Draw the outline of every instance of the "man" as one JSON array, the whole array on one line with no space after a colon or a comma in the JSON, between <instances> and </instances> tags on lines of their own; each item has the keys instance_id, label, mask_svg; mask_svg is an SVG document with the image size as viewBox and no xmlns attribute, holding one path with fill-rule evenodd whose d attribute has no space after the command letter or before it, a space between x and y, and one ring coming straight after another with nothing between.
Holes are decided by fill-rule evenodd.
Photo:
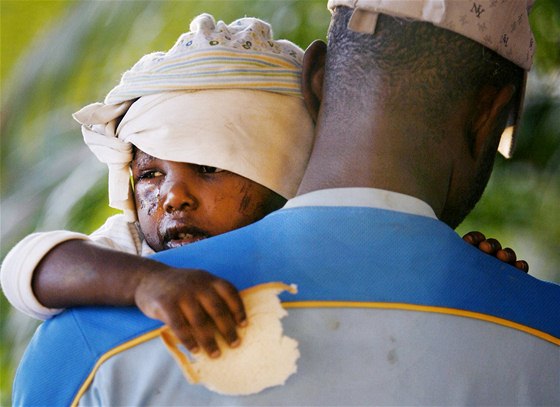
<instances>
[{"instance_id":1,"label":"man","mask_svg":"<svg viewBox=\"0 0 560 407\"><path fill-rule=\"evenodd\" d=\"M475 22L487 12L499 27L527 24L527 13L520 3L472 2L407 2L350 1L330 4L334 10L325 65L325 48L318 42L309 49L304 74L306 97L312 112L319 107L316 145L298 195L285 208L248 227L174 251L158 253L156 260L204 268L232 281L239 289L274 279L298 284L298 295L282 297L289 312L284 331L299 342L298 372L284 384L244 398L223 397L177 379L180 374L157 339L143 339L156 328L132 311L70 310L46 324L27 354L16 380L16 405L24 394L39 394L43 388L64 385L55 379L46 386L31 382L41 376L27 374L47 362L59 368L64 379L77 374L63 357L62 335L74 338L79 325L83 334L110 336L114 350L107 346L84 358L94 367L78 371L82 378L74 402L105 404L179 404L308 405L559 404L560 287L537 280L468 246L452 231L478 200L489 175L500 136L521 98L522 72L488 48L452 30L463 23ZM124 323L127 338L116 342L109 332L115 323ZM436 27L449 16L457 15L455 25ZM529 42L510 46L527 56ZM149 367L140 358L148 352L152 355ZM510 8L522 17L508 20ZM47 357L40 354L45 348L52 349ZM514 62L528 68L522 58ZM211 258L203 254L219 253Z\"/></svg>"}]
</instances>

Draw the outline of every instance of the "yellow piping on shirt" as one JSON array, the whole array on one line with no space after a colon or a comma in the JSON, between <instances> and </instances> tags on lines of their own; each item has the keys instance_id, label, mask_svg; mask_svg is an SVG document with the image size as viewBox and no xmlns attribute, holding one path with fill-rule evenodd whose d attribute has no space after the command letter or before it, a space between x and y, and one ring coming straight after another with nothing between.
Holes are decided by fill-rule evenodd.
<instances>
[{"instance_id":1,"label":"yellow piping on shirt","mask_svg":"<svg viewBox=\"0 0 560 407\"><path fill-rule=\"evenodd\" d=\"M532 335L554 344L560 346L560 338L551 335L533 328L501 318L476 312L451 308L400 303L368 302L336 301L296 301L283 303L283 308L363 308L386 309L414 311L452 315L485 321L515 329ZM86 391L92 382L97 371L106 360L115 355L123 351L161 335L169 328L163 325L162 327L146 333L114 348L101 356L80 388L71 405L73 407L77 406L80 399Z\"/></svg>"},{"instance_id":2,"label":"yellow piping on shirt","mask_svg":"<svg viewBox=\"0 0 560 407\"><path fill-rule=\"evenodd\" d=\"M294 302L287 302L283 303L284 308L325 308L329 307L338 308L365 308L388 309L415 311L453 315L490 322L518 330L532 335L552 343L556 345L560 345L560 338L551 335L536 329L505 319L481 313L453 308L419 305L405 303L363 302L341 301L296 301Z\"/></svg>"},{"instance_id":3,"label":"yellow piping on shirt","mask_svg":"<svg viewBox=\"0 0 560 407\"><path fill-rule=\"evenodd\" d=\"M116 347L110 350L101 356L84 382L72 402L71 407L74 407L78 405L79 401L90 385L94 378L97 371L106 360L115 355L123 351L159 336L161 331L166 327L162 327L148 332Z\"/></svg>"}]
</instances>

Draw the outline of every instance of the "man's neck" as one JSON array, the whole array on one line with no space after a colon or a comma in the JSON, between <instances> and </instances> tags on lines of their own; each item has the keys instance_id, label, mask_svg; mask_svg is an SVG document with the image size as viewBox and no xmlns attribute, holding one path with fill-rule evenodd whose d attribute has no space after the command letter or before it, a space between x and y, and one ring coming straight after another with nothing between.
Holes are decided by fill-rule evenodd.
<instances>
[{"instance_id":1,"label":"man's neck","mask_svg":"<svg viewBox=\"0 0 560 407\"><path fill-rule=\"evenodd\" d=\"M359 187L374 188L396 192L414 197L428 203L438 215L445 202L446 194L446 181L440 177L446 177L447 169L434 168L432 162L440 162L432 159L425 151L435 151L423 148L418 134L406 134L395 129L390 120L384 123L382 119L374 120L369 119L367 123L375 123L375 125L364 126L364 122L359 123L355 120L348 120L345 124L339 118L335 121L324 120L325 125L318 125L314 148L305 174L298 191L298 195L314 191L332 188Z\"/></svg>"}]
</instances>

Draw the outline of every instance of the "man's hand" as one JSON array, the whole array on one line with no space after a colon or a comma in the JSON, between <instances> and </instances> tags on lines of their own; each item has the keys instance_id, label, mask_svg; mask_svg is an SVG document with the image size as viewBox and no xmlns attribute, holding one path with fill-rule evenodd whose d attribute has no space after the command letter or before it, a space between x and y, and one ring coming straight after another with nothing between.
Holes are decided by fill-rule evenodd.
<instances>
[{"instance_id":1,"label":"man's hand","mask_svg":"<svg viewBox=\"0 0 560 407\"><path fill-rule=\"evenodd\" d=\"M516 253L510 248L502 248L502 246L498 240L491 238L486 239L485 235L477 231L473 231L463 235L463 240L476 247L487 254L491 255L504 262L514 266L519 269L527 273L529 270L529 266L527 262L523 260L517 260Z\"/></svg>"},{"instance_id":2,"label":"man's hand","mask_svg":"<svg viewBox=\"0 0 560 407\"><path fill-rule=\"evenodd\" d=\"M237 347L240 343L240 339L237 334L236 328L245 326L247 322L244 306L237 289L230 283L203 270L170 268L166 266L144 274L136 289L134 298L137 305L144 314L152 318L158 319L168 325L177 337L189 351L195 353L201 348L211 357L220 357L220 350L215 339L216 329L231 347Z\"/></svg>"}]
</instances>

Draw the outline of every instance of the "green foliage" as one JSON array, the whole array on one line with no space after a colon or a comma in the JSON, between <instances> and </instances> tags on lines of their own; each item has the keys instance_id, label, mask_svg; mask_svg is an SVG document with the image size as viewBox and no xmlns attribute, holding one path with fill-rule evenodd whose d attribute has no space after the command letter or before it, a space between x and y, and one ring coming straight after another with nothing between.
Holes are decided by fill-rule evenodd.
<instances>
[{"instance_id":1,"label":"green foliage","mask_svg":"<svg viewBox=\"0 0 560 407\"><path fill-rule=\"evenodd\" d=\"M105 167L96 161L82 142L79 126L71 118L72 113L88 103L101 100L118 81L121 74L146 53L170 48L194 16L206 11L227 22L245 15L259 17L271 22L276 38L288 38L304 48L315 38L325 39L329 16L325 0L135 1L37 1L1 0L0 5L2 47L1 52L2 121L1 126L1 198L2 218L0 258L24 236L34 231L65 228L88 233L97 228L112 211L107 206ZM559 164L560 116L558 79L560 62L560 4L554 0L537 0L532 18L538 45L535 64L537 73L548 75L540 86L528 96L525 117L516 158L510 162L499 161L486 195L459 231L479 229L514 247L520 256L528 260L533 270L544 269L539 276L559 281L560 247L560 221L558 207L560 201ZM6 300L0 295L0 405L9 405L11 381L14 367L35 323L17 313L10 312ZM542 77L532 76L530 82L540 82Z\"/></svg>"},{"instance_id":2,"label":"green foliage","mask_svg":"<svg viewBox=\"0 0 560 407\"><path fill-rule=\"evenodd\" d=\"M531 11L530 18L537 46L535 59L537 60L536 69L542 72L552 72L557 71L560 64L560 2L553 0L537 0L534 5Z\"/></svg>"}]
</instances>

